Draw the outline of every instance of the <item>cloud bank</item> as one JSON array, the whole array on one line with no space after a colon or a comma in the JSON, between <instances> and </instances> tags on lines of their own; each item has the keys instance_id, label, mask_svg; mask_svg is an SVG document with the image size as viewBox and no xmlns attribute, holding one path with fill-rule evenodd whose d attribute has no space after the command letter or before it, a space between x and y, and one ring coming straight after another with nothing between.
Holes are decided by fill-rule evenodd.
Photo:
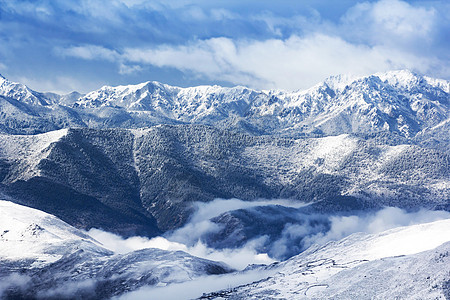
<instances>
[{"instance_id":1,"label":"cloud bank","mask_svg":"<svg viewBox=\"0 0 450 300\"><path fill-rule=\"evenodd\" d=\"M239 248L231 249L215 249L199 243L203 234L208 234L207 226L214 226L210 219L224 213L236 210L243 210L248 211L258 207L281 207L282 203L304 215L301 211L305 206L297 207L286 201L258 201L257 203L247 202L236 199L228 200L218 199L210 203L196 203L197 211L186 226L164 238L160 237L144 241L140 238L122 239L113 235L102 237L98 234L106 234L95 229L89 232L108 246L108 239L114 239L115 245L110 249L117 248L120 252L123 248L120 243L128 245L129 249L136 250L150 245L157 248L182 250L198 256L216 260L222 260L232 265L234 260L242 260L241 267L247 262L255 262L254 257L262 243L267 243L271 249L273 253L283 253L295 246L294 243L301 243L303 249L315 244L322 244L334 240L339 240L355 232L378 233L392 228L430 222L450 218L450 213L443 211L431 211L423 209L415 212L408 212L399 208L387 207L378 211L347 215L321 215L321 220L325 219L329 221L330 227L323 227L321 232L317 232L310 223L305 222L293 223L286 223L278 239L272 241L261 235ZM151 298L178 299L196 298L205 293L229 288L266 278L274 273L276 269L263 271L250 271L225 275L204 277L186 282L173 284L162 287L145 287L118 297L120 299L147 299ZM189 228L193 229L192 224L198 224L204 222L203 232L193 236ZM187 235L184 240L187 244L177 243L172 240L181 238L177 235L182 232ZM309 215L311 219L319 220L318 215ZM134 240L134 246L130 247L131 240ZM194 243L194 247L189 245Z\"/></svg>"},{"instance_id":2,"label":"cloud bank","mask_svg":"<svg viewBox=\"0 0 450 300\"><path fill-rule=\"evenodd\" d=\"M329 1L300 2L282 1L275 3L258 1L217 3L202 1L175 1L171 2L131 0L99 1L78 0L58 1L0 1L0 13L3 17L0 27L0 68L13 80L23 78L35 89L53 88L47 83L39 84L39 80L56 81L62 76L74 84L63 86L61 90L77 88L84 92L104 84L124 84L155 80L182 86L201 84L245 85L259 89L278 88L292 90L308 88L331 75L346 73L364 75L394 69L410 69L427 75L449 79L450 18L446 12L450 7L447 1L408 1L394 0L333 2Z\"/></svg>"},{"instance_id":3,"label":"cloud bank","mask_svg":"<svg viewBox=\"0 0 450 300\"><path fill-rule=\"evenodd\" d=\"M376 233L392 228L430 222L450 218L450 212L422 210L413 212L408 212L399 208L387 207L378 211L354 213L349 215L329 215L317 213L307 213L303 210L308 207L301 203L294 203L284 200L273 200L249 202L236 199L227 200L217 199L209 203L195 203L196 211L186 225L179 229L169 233L162 237L156 237L151 239L143 237L133 237L124 239L114 234L95 229L91 229L88 233L105 247L117 253L125 253L146 248L156 248L166 250L181 250L198 257L224 262L236 269L243 270L248 264L268 264L278 260L284 260L305 250L313 244L323 244L330 241L341 239L355 232ZM247 226L247 221L262 224L257 230L248 232L244 243L233 237L242 234L241 228ZM235 218L229 223L222 223L215 221L217 217L239 211L243 214L234 214ZM280 229L270 233L265 231L264 222ZM225 239L227 247L214 247L220 245L221 239ZM271 209L267 211L257 209L265 207ZM277 219L279 224L272 221ZM245 219L238 218L245 215ZM286 218L287 215L295 217Z\"/></svg>"}]
</instances>

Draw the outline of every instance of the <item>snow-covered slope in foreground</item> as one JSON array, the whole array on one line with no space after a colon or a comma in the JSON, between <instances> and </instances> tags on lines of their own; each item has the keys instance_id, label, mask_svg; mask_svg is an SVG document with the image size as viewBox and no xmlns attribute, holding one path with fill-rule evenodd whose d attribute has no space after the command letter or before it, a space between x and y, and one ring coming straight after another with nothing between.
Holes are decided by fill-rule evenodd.
<instances>
[{"instance_id":1,"label":"snow-covered slope in foreground","mask_svg":"<svg viewBox=\"0 0 450 300\"><path fill-rule=\"evenodd\" d=\"M106 299L140 287L144 285L162 285L190 280L200 276L228 273L232 270L224 264L198 258L181 251L167 251L149 248L118 255L104 248L94 239L57 218L41 211L22 206L6 201L0 201L0 299L40 299Z\"/></svg>"},{"instance_id":2,"label":"snow-covered slope in foreground","mask_svg":"<svg viewBox=\"0 0 450 300\"><path fill-rule=\"evenodd\" d=\"M435 222L392 229L378 234L368 234L358 233L336 242L331 242L323 246L315 246L285 262L269 267L278 270L276 274L263 280L231 289L205 295L209 299L371 299L447 299L450 295L450 220L442 220Z\"/></svg>"}]
</instances>

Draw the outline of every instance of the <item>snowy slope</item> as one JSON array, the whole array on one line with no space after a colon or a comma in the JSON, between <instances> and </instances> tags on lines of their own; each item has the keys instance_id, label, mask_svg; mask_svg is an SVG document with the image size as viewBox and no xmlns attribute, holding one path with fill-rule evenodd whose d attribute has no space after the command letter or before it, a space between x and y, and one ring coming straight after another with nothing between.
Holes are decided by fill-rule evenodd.
<instances>
[{"instance_id":1,"label":"snowy slope","mask_svg":"<svg viewBox=\"0 0 450 300\"><path fill-rule=\"evenodd\" d=\"M0 297L35 298L58 299L77 296L86 299L105 299L137 288L144 285L166 284L191 280L200 276L226 273L232 271L225 264L197 258L181 251L167 251L156 249L145 249L122 254L114 254L88 235L53 216L41 211L18 205L8 201L0 201L0 283Z\"/></svg>"},{"instance_id":2,"label":"snowy slope","mask_svg":"<svg viewBox=\"0 0 450 300\"><path fill-rule=\"evenodd\" d=\"M444 299L449 293L450 258L448 254L450 249L450 219L435 222L392 229L378 234L355 234L336 242L331 242L323 246L313 246L301 254L292 258L287 261L271 267L277 270L276 274L266 279L253 283L211 294L209 299L289 299L440 299Z\"/></svg>"},{"instance_id":3,"label":"snowy slope","mask_svg":"<svg viewBox=\"0 0 450 300\"><path fill-rule=\"evenodd\" d=\"M0 260L20 260L29 259L33 260L33 266L43 265L55 262L74 249L78 247L103 255L111 255L111 252L98 246L98 243L87 235L55 217L41 211L18 205L8 201L0 200Z\"/></svg>"},{"instance_id":4,"label":"snowy slope","mask_svg":"<svg viewBox=\"0 0 450 300\"><path fill-rule=\"evenodd\" d=\"M2 144L0 148L0 157L15 163L17 169L13 181L20 180L26 180L35 176L39 176L40 172L38 165L41 161L47 157L51 150L50 146L67 134L68 130L66 129L60 129L62 130L53 131L46 133L34 135L10 135L0 134L0 140Z\"/></svg>"}]
</instances>

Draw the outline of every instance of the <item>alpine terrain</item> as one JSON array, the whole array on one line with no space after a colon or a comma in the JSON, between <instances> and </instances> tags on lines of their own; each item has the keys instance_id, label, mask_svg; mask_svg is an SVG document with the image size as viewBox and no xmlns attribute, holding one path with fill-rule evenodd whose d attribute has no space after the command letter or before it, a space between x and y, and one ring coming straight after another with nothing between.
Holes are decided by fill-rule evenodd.
<instances>
[{"instance_id":1,"label":"alpine terrain","mask_svg":"<svg viewBox=\"0 0 450 300\"><path fill-rule=\"evenodd\" d=\"M334 76L306 90L295 91L269 90L258 91L243 87L202 86L183 88L152 82L116 87L106 86L86 94L74 92L66 95L38 92L0 76L0 283L0 299L64 299L155 298L252 299L450 299L450 165L450 82L400 70L360 77ZM119 251L120 245L128 245L126 251Z\"/></svg>"}]
</instances>

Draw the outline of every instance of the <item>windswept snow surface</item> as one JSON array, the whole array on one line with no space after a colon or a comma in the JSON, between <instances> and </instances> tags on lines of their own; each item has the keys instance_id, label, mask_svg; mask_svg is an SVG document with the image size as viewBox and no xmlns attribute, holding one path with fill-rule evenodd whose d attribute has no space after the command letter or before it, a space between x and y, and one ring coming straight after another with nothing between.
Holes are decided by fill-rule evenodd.
<instances>
[{"instance_id":1,"label":"windswept snow surface","mask_svg":"<svg viewBox=\"0 0 450 300\"><path fill-rule=\"evenodd\" d=\"M209 294L210 299L364 299L446 299L449 294L450 254L450 219L429 223L397 228L377 234L369 234L357 233L341 240L321 246L315 245L299 255L272 267L276 269L277 273L263 280L246 285Z\"/></svg>"},{"instance_id":2,"label":"windswept snow surface","mask_svg":"<svg viewBox=\"0 0 450 300\"><path fill-rule=\"evenodd\" d=\"M40 171L37 166L41 161L47 157L51 150L50 145L59 140L67 134L68 129L60 129L62 130L51 131L46 133L34 135L10 135L0 134L0 158L19 164L17 176L14 180L26 180L34 176L40 176Z\"/></svg>"},{"instance_id":3,"label":"windswept snow surface","mask_svg":"<svg viewBox=\"0 0 450 300\"><path fill-rule=\"evenodd\" d=\"M112 254L108 250L100 248L97 242L81 231L53 216L41 211L16 204L8 201L0 200L0 260L14 260L31 259L35 261L34 265L41 264L46 264L54 262L61 258L72 247L83 247L93 251L105 254Z\"/></svg>"}]
</instances>

